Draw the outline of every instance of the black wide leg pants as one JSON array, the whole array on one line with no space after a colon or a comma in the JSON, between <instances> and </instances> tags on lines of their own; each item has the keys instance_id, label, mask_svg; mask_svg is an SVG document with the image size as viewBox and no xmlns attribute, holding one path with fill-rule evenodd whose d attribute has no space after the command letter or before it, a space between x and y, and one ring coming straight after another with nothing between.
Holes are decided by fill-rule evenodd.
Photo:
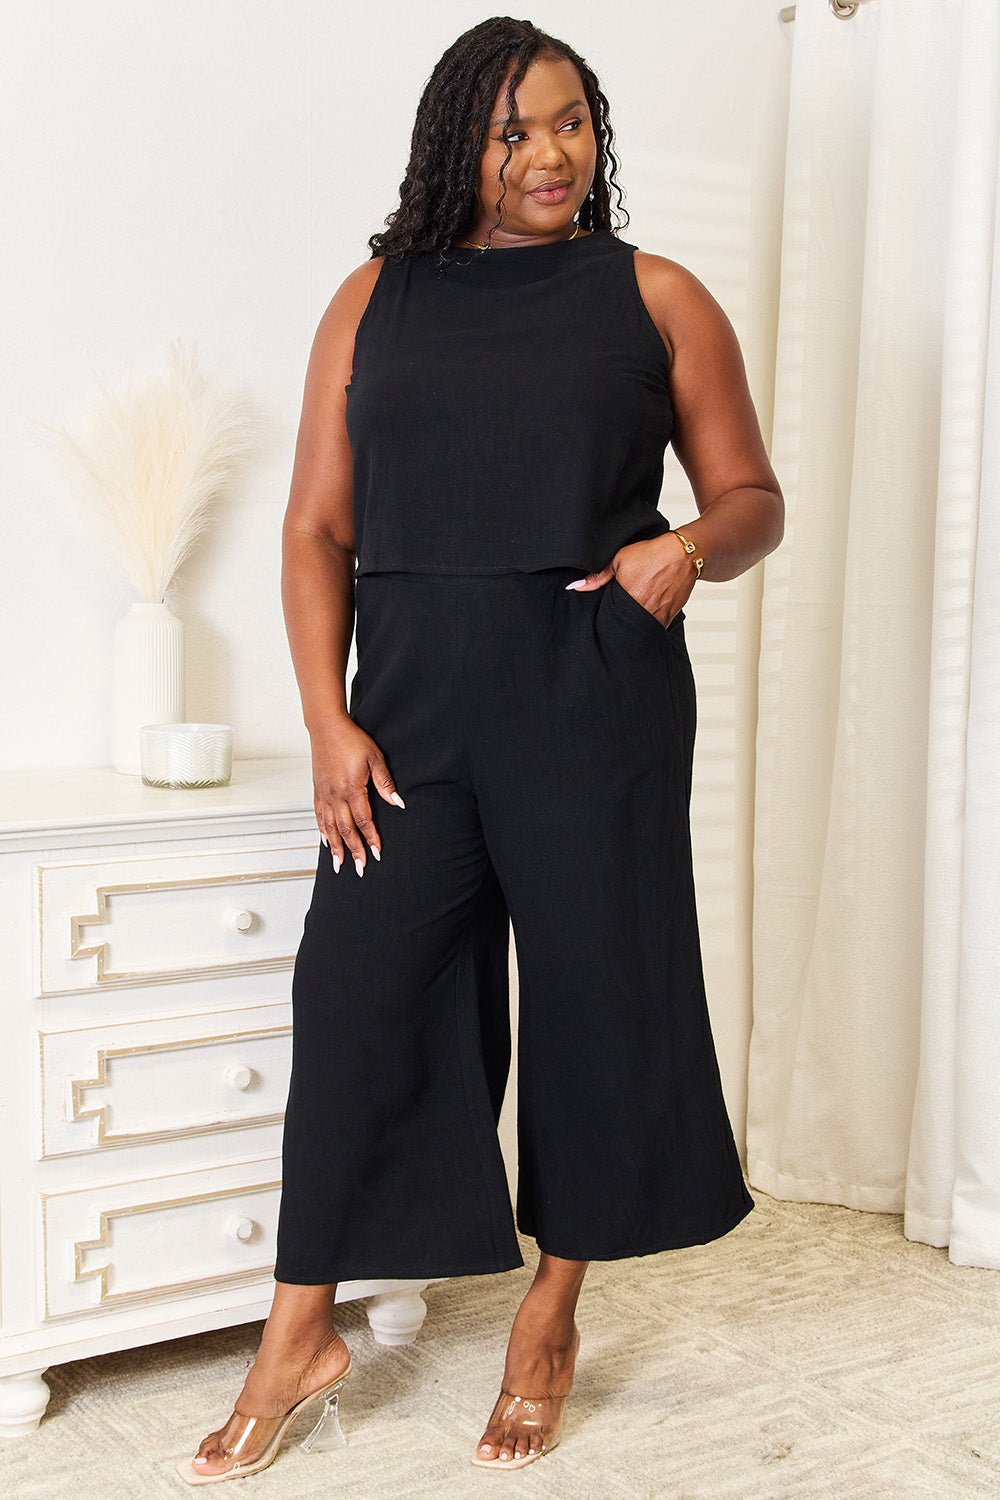
<instances>
[{"instance_id":1,"label":"black wide leg pants","mask_svg":"<svg viewBox=\"0 0 1000 1500\"><path fill-rule=\"evenodd\" d=\"M351 685L350 714L379 744L406 805L402 810L368 789L383 852L358 878L350 855L337 875L324 844L293 974L293 1058L285 1121L275 1280L301 1284L487 1273L522 1266L496 1128L510 1061L507 976L509 921L513 928L519 978L517 1226L549 1254L570 1259L617 1259L711 1241L732 1229L752 1209L726 1113L705 1000L691 861L689 811L695 719L694 684L680 616L667 629L616 581L584 594L564 587L579 571L566 567L497 575L365 574L356 579L357 670Z\"/></svg>"}]
</instances>

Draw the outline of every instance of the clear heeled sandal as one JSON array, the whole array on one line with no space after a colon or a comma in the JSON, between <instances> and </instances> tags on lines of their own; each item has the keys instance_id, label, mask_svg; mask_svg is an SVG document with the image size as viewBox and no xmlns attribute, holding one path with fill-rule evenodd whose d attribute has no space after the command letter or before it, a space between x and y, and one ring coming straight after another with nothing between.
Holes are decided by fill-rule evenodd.
<instances>
[{"instance_id":1,"label":"clear heeled sandal","mask_svg":"<svg viewBox=\"0 0 1000 1500\"><path fill-rule=\"evenodd\" d=\"M349 1363L347 1368L333 1381L305 1396L283 1415L272 1417L248 1417L234 1411L221 1435L224 1443L224 1457L235 1460L228 1468L215 1473L207 1473L196 1467L191 1459L180 1461L176 1467L181 1478L190 1485L214 1483L259 1472L270 1464L276 1456L288 1427L298 1414L313 1403L322 1399L324 1404L320 1417L299 1445L306 1452L327 1451L347 1445L339 1421L339 1391L352 1371ZM233 1442L226 1442L226 1433L234 1427ZM251 1458L244 1457L249 1452L256 1454Z\"/></svg>"},{"instance_id":2,"label":"clear heeled sandal","mask_svg":"<svg viewBox=\"0 0 1000 1500\"><path fill-rule=\"evenodd\" d=\"M544 1436L541 1446L522 1455L502 1458L499 1451L493 1458L482 1458L477 1450L471 1459L476 1466L507 1470L517 1469L553 1450L559 1442L565 1396L526 1398L502 1390L486 1427L505 1425L515 1418L519 1432L542 1432Z\"/></svg>"},{"instance_id":3,"label":"clear heeled sandal","mask_svg":"<svg viewBox=\"0 0 1000 1500\"><path fill-rule=\"evenodd\" d=\"M478 1446L470 1461L478 1467L505 1470L518 1469L552 1451L559 1443L566 1397L569 1393L539 1397L524 1397L502 1388L487 1425L486 1431L496 1427L508 1428L513 1424L516 1428L515 1435L498 1446L498 1452L491 1458L481 1458ZM519 1456L500 1457L504 1447L514 1447L522 1434L530 1436L536 1432L542 1435L542 1445ZM580 1330L575 1328L572 1343L572 1359L574 1370L580 1344Z\"/></svg>"}]
</instances>

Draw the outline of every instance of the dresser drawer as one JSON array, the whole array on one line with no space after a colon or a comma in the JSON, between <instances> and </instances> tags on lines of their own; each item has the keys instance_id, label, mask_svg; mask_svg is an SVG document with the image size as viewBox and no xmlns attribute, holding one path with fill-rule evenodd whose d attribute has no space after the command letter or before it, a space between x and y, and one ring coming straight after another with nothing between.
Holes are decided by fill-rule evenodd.
<instances>
[{"instance_id":1,"label":"dresser drawer","mask_svg":"<svg viewBox=\"0 0 1000 1500\"><path fill-rule=\"evenodd\" d=\"M47 1158L280 1122L286 1104L291 1058L290 1004L286 1001L269 1006L203 1013L196 1016L38 1033L39 1123L38 1158Z\"/></svg>"},{"instance_id":2,"label":"dresser drawer","mask_svg":"<svg viewBox=\"0 0 1000 1500\"><path fill-rule=\"evenodd\" d=\"M92 991L117 986L135 986L208 975L290 967L297 951L315 876L316 846L313 842L292 847L159 856L153 858L36 865L37 995Z\"/></svg>"},{"instance_id":3,"label":"dresser drawer","mask_svg":"<svg viewBox=\"0 0 1000 1500\"><path fill-rule=\"evenodd\" d=\"M40 1195L44 1257L41 1316L48 1319L174 1297L272 1277L275 1259L277 1216L280 1194L280 1158L270 1157L215 1169Z\"/></svg>"}]
</instances>

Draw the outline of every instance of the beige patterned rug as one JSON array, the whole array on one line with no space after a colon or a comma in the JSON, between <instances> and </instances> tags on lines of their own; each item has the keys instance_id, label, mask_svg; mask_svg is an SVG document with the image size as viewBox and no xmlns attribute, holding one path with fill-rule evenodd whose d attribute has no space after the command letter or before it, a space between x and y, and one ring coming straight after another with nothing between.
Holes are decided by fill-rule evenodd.
<instances>
[{"instance_id":1,"label":"beige patterned rug","mask_svg":"<svg viewBox=\"0 0 1000 1500\"><path fill-rule=\"evenodd\" d=\"M316 1406L299 1416L271 1467L224 1492L290 1500L383 1497L472 1500L505 1492L563 1500L747 1500L933 1497L938 1500L1000 1495L1000 1275L950 1265L944 1252L905 1241L899 1218L828 1207L779 1203L756 1191L757 1208L732 1234L712 1246L590 1267L579 1305L581 1348L559 1448L523 1469L506 1475L476 1469L468 1462L499 1388L507 1330L538 1255L533 1241L524 1240L525 1270L434 1285L425 1292L429 1315L415 1345L390 1349L374 1343L360 1303L339 1310L355 1368L341 1400L346 1448L307 1455L296 1446L319 1414ZM0 1495L16 1500L142 1500L196 1493L173 1473L176 1459L194 1454L202 1435L225 1421L259 1341L260 1322L49 1368L53 1399L37 1434L0 1443Z\"/></svg>"}]
</instances>

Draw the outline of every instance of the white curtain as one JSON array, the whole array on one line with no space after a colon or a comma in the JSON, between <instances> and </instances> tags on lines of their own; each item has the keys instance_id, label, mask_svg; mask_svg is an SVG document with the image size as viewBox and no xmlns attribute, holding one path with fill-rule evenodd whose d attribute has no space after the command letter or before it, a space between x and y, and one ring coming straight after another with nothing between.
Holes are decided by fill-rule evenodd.
<instances>
[{"instance_id":1,"label":"white curtain","mask_svg":"<svg viewBox=\"0 0 1000 1500\"><path fill-rule=\"evenodd\" d=\"M995 0L864 0L853 19L839 19L825 0L798 0L793 53L772 457L789 501L786 541L765 564L759 687L754 893L754 1018L749 1067L748 1166L751 1183L779 1197L906 1213L906 1233L949 1248L952 1258L1000 1266L1000 1020L1000 549L997 465L1000 460L1000 276L994 277L1000 101L1000 11Z\"/></svg>"}]
</instances>

